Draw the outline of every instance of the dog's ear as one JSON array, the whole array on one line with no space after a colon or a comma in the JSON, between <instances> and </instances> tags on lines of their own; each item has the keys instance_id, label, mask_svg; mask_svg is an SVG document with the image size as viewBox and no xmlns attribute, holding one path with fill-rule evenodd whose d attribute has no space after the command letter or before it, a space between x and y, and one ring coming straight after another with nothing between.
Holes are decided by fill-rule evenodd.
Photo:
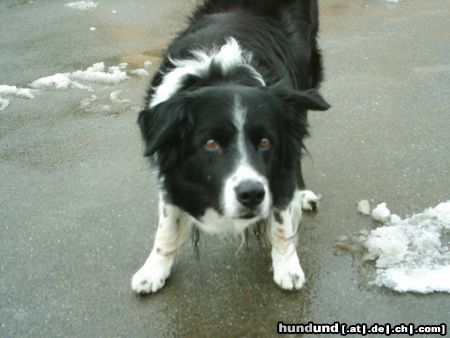
<instances>
[{"instance_id":1,"label":"dog's ear","mask_svg":"<svg viewBox=\"0 0 450 338\"><path fill-rule=\"evenodd\" d=\"M324 111L328 110L332 106L325 101L325 100L316 89L309 89L304 91L299 91L293 95L291 99L293 100L295 104L303 105L307 110L311 110Z\"/></svg>"},{"instance_id":2,"label":"dog's ear","mask_svg":"<svg viewBox=\"0 0 450 338\"><path fill-rule=\"evenodd\" d=\"M304 147L303 139L309 135L308 131L307 110L327 110L330 106L322 97L316 89L310 89L302 91L292 89L285 79L276 84L268 88L270 92L280 100L283 107L283 113L285 125L283 134L284 138L283 147L281 153L282 163L286 169L292 169L292 165L300 159L302 150Z\"/></svg>"},{"instance_id":3,"label":"dog's ear","mask_svg":"<svg viewBox=\"0 0 450 338\"><path fill-rule=\"evenodd\" d=\"M160 166L167 168L173 164L186 147L188 135L193 125L191 110L189 106L188 100L178 97L174 97L155 106L147 108L141 111L138 118L138 122L145 144L145 156L151 157L157 154L156 158Z\"/></svg>"},{"instance_id":4,"label":"dog's ear","mask_svg":"<svg viewBox=\"0 0 450 338\"><path fill-rule=\"evenodd\" d=\"M281 99L290 106L299 110L314 110L323 111L327 110L331 107L320 94L315 88L310 89L301 91L288 88L282 83L280 83L273 86L270 90L273 94Z\"/></svg>"}]
</instances>

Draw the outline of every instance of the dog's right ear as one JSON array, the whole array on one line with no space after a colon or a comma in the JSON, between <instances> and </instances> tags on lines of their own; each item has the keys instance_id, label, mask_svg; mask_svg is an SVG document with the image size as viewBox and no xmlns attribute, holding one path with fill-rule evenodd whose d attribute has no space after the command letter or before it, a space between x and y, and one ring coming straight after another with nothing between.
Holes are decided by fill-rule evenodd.
<instances>
[{"instance_id":1,"label":"dog's right ear","mask_svg":"<svg viewBox=\"0 0 450 338\"><path fill-rule=\"evenodd\" d=\"M175 97L154 106L147 108L141 111L138 118L138 122L145 145L145 155L150 157L157 154L157 159L160 165L169 166L176 160L178 154L181 154L187 143L187 138L192 128L193 124L191 110L187 100L179 97Z\"/></svg>"}]
</instances>

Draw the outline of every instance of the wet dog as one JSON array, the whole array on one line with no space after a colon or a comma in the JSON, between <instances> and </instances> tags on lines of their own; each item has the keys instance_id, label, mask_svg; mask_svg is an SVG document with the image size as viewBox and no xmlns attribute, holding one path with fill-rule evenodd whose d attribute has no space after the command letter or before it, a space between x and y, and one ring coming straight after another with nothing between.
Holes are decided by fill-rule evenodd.
<instances>
[{"instance_id":1,"label":"wet dog","mask_svg":"<svg viewBox=\"0 0 450 338\"><path fill-rule=\"evenodd\" d=\"M304 138L308 135L307 110L327 110L329 106L317 91L322 75L321 57L316 40L318 28L318 6L316 0L207 0L194 13L187 28L169 46L148 91L146 106L139 116L138 121L146 147L145 153L157 168L160 182L159 221L153 249L143 266L132 278L132 289L138 293L156 292L163 287L173 265L175 254L186 238L192 224L203 232L212 234L241 233L254 224L264 221L272 248L273 277L277 285L284 289L300 289L306 280L296 250L297 232L303 209L310 210L315 209L319 199L313 192L306 190L301 171L301 158Z\"/></svg>"}]
</instances>

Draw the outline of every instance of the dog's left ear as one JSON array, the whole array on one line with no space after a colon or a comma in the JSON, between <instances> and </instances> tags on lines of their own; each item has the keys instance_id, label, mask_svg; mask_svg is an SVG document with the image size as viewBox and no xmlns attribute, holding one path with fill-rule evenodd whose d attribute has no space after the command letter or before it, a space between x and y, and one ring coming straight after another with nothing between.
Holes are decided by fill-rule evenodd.
<instances>
[{"instance_id":1,"label":"dog's left ear","mask_svg":"<svg viewBox=\"0 0 450 338\"><path fill-rule=\"evenodd\" d=\"M291 85L282 80L277 84L269 88L269 91L281 101L283 106L283 115L285 118L284 143L284 147L281 154L285 168L292 168L293 163L301 157L301 152L304 147L303 143L303 139L309 135L308 131L307 110L326 110L331 107L323 98L316 89L310 89L302 91L292 89Z\"/></svg>"},{"instance_id":2,"label":"dog's left ear","mask_svg":"<svg viewBox=\"0 0 450 338\"><path fill-rule=\"evenodd\" d=\"M310 89L301 91L288 88L281 83L280 83L269 89L273 94L281 99L290 106L294 108L298 108L300 110L306 109L307 110L314 110L323 111L327 110L331 107L320 94L317 89Z\"/></svg>"},{"instance_id":3,"label":"dog's left ear","mask_svg":"<svg viewBox=\"0 0 450 338\"><path fill-rule=\"evenodd\" d=\"M304 107L308 110L326 111L331 107L320 94L316 89L308 89L308 90L296 92L290 99L296 102Z\"/></svg>"}]
</instances>

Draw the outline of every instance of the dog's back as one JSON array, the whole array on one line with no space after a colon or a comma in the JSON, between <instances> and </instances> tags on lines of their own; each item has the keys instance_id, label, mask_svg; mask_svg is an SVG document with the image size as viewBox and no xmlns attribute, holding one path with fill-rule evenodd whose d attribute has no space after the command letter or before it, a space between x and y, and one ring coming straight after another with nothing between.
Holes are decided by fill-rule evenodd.
<instances>
[{"instance_id":1,"label":"dog's back","mask_svg":"<svg viewBox=\"0 0 450 338\"><path fill-rule=\"evenodd\" d=\"M198 8L191 17L188 28L175 39L166 52L162 64L160 74L155 76L148 94L149 98L154 94L152 88L158 87L162 80L162 75L175 67L169 59L186 59L192 57L191 53L193 49L207 49L223 45L227 37L232 36L236 38L244 49L252 52L252 64L255 68L264 78L268 86L282 80L294 89L305 89L318 87L322 78L321 56L317 46L318 18L317 0L206 0L204 4Z\"/></svg>"}]
</instances>

